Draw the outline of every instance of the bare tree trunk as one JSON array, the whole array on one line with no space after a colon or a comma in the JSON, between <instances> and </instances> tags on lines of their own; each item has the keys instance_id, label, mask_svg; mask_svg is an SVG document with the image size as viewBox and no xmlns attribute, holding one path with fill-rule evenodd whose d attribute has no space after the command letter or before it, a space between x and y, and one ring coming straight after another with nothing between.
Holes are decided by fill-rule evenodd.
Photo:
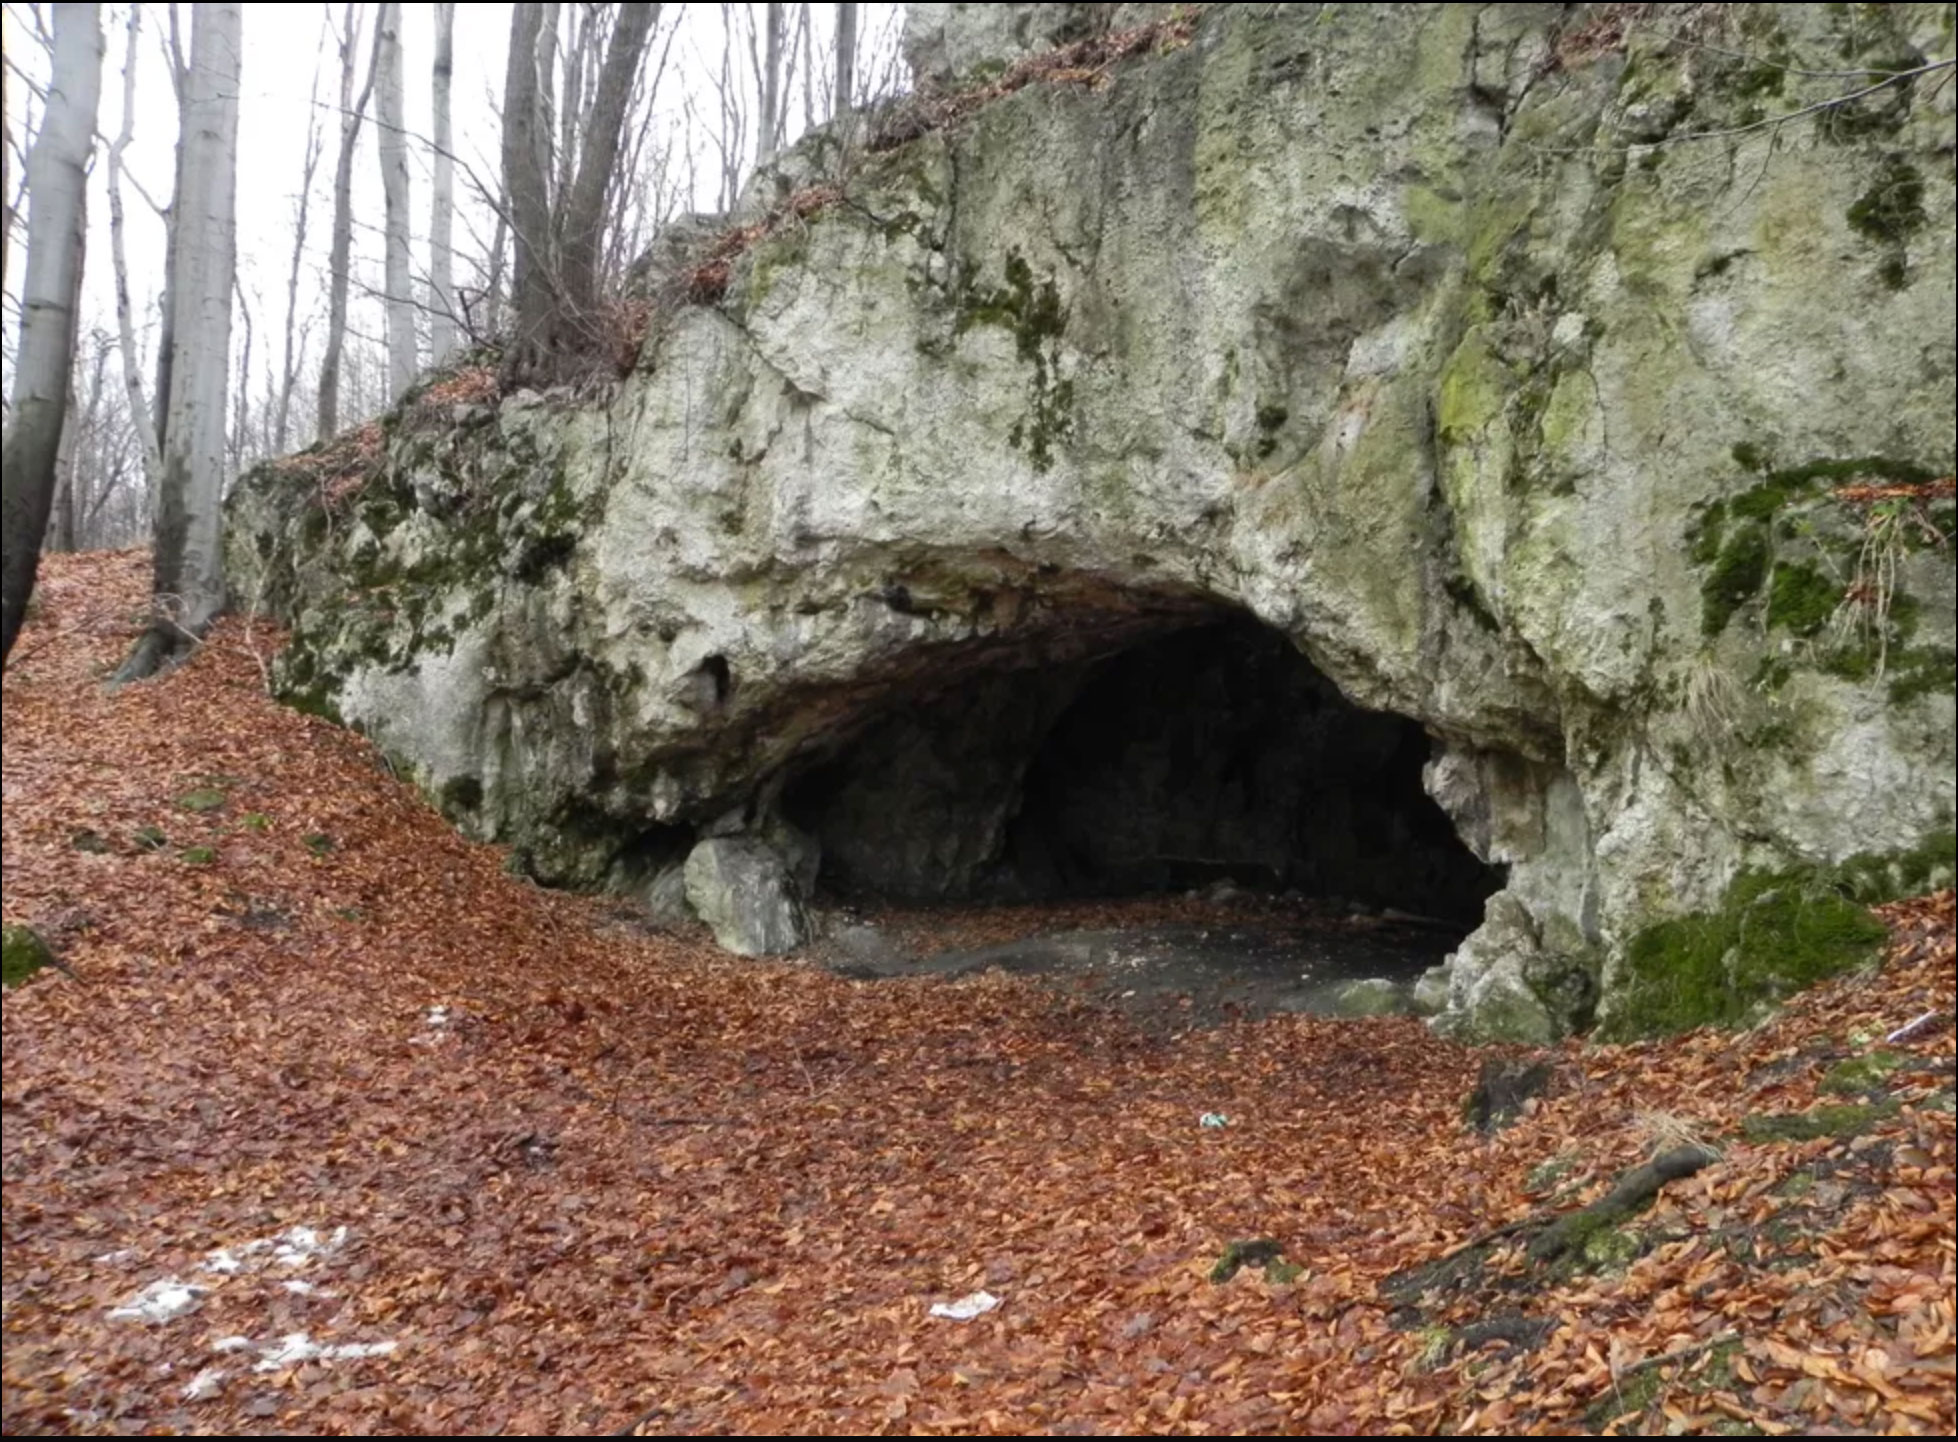
<instances>
[{"instance_id":1,"label":"bare tree trunk","mask_svg":"<svg viewBox=\"0 0 1958 1442\"><path fill-rule=\"evenodd\" d=\"M778 151L785 128L785 106L782 83L785 29L785 5L770 0L766 5L758 90L761 109L757 141L757 166L766 165Z\"/></svg>"},{"instance_id":2,"label":"bare tree trunk","mask_svg":"<svg viewBox=\"0 0 1958 1442\"><path fill-rule=\"evenodd\" d=\"M546 56L557 49L562 77L561 103L557 106L556 128L557 132L551 191L554 206L561 206L574 181L582 112L585 51L590 42L593 26L589 21L581 27L580 15L587 7L573 4L567 7L551 6L551 10L558 12L557 29L552 33L547 22Z\"/></svg>"},{"instance_id":3,"label":"bare tree trunk","mask_svg":"<svg viewBox=\"0 0 1958 1442\"><path fill-rule=\"evenodd\" d=\"M301 178L301 187L296 209L293 245L288 273L280 383L273 409L273 450L280 455L287 451L291 402L303 357L295 352L297 327L298 291L302 257L308 235L311 193L323 145L323 135L318 104L319 68L316 62L310 93L309 115Z\"/></svg>"},{"instance_id":4,"label":"bare tree trunk","mask_svg":"<svg viewBox=\"0 0 1958 1442\"><path fill-rule=\"evenodd\" d=\"M550 214L547 184L537 133L540 118L538 45L545 5L519 0L512 7L511 36L506 70L502 146L503 182L514 256L511 292L515 314L515 331L505 371L514 378L528 369L546 345L555 296L549 244Z\"/></svg>"},{"instance_id":5,"label":"bare tree trunk","mask_svg":"<svg viewBox=\"0 0 1958 1442\"><path fill-rule=\"evenodd\" d=\"M499 198L496 205L496 217L483 296L484 313L480 323L481 330L494 334L500 329L509 229L509 212L507 198Z\"/></svg>"},{"instance_id":6,"label":"bare tree trunk","mask_svg":"<svg viewBox=\"0 0 1958 1442\"><path fill-rule=\"evenodd\" d=\"M605 201L617 163L624 119L636 76L659 16L659 4L627 3L620 6L594 98L591 121L584 136L576 181L562 208L560 269L566 320L579 331L588 325L597 304L598 259L606 216ZM578 335L578 342L593 340L589 335Z\"/></svg>"},{"instance_id":7,"label":"bare tree trunk","mask_svg":"<svg viewBox=\"0 0 1958 1442\"><path fill-rule=\"evenodd\" d=\"M121 122L117 137L109 149L107 172L119 347L130 415L141 451L146 494L152 513L157 505L162 469L158 438L142 385L129 285L121 186L124 153L133 141L141 6L131 4L126 35ZM163 312L167 318L172 308L170 280L166 272L162 301ZM159 394L159 405L168 399Z\"/></svg>"},{"instance_id":8,"label":"bare tree trunk","mask_svg":"<svg viewBox=\"0 0 1958 1442\"><path fill-rule=\"evenodd\" d=\"M57 481L44 548L48 552L58 554L72 553L76 548L76 533L78 469L78 451L77 433L83 425L71 384L71 392L57 453Z\"/></svg>"},{"instance_id":9,"label":"bare tree trunk","mask_svg":"<svg viewBox=\"0 0 1958 1442\"><path fill-rule=\"evenodd\" d=\"M177 347L164 432L164 480L155 525L152 624L116 677L121 682L149 675L206 631L224 604L221 549L222 500L232 295L235 277L235 193L242 16L239 3L201 3L194 6L191 55L180 133L182 186L174 210L176 273L171 281L177 309Z\"/></svg>"},{"instance_id":10,"label":"bare tree trunk","mask_svg":"<svg viewBox=\"0 0 1958 1442\"><path fill-rule=\"evenodd\" d=\"M42 124L29 155L27 267L22 286L22 315L12 394L12 421L0 461L0 662L10 653L25 619L56 482L58 455L68 408L85 240L86 170L97 116L104 45L97 4L63 4L53 6L52 70Z\"/></svg>"},{"instance_id":11,"label":"bare tree trunk","mask_svg":"<svg viewBox=\"0 0 1958 1442\"><path fill-rule=\"evenodd\" d=\"M834 117L848 116L853 110L858 23L858 5L854 3L839 3L836 8L837 30L835 44L835 84L832 100Z\"/></svg>"},{"instance_id":12,"label":"bare tree trunk","mask_svg":"<svg viewBox=\"0 0 1958 1442\"><path fill-rule=\"evenodd\" d=\"M384 192L385 296L390 401L398 399L412 384L419 368L410 256L410 188L401 48L399 40L400 4L382 2L377 15L374 64L376 72L377 144Z\"/></svg>"},{"instance_id":13,"label":"bare tree trunk","mask_svg":"<svg viewBox=\"0 0 1958 1442\"><path fill-rule=\"evenodd\" d=\"M347 0L340 40L340 146L336 162L333 219L329 265L328 323L318 389L316 440L327 440L338 432L341 368L346 334L352 234L351 185L357 138L375 76L371 65L356 99L355 82L359 44L360 11L354 0Z\"/></svg>"},{"instance_id":14,"label":"bare tree trunk","mask_svg":"<svg viewBox=\"0 0 1958 1442\"><path fill-rule=\"evenodd\" d=\"M238 371L238 385L231 387L233 412L227 435L227 447L223 474L235 475L241 472L247 463L249 435L251 374L254 328L251 310L241 284L234 273L233 284L238 313L243 325Z\"/></svg>"},{"instance_id":15,"label":"bare tree trunk","mask_svg":"<svg viewBox=\"0 0 1958 1442\"><path fill-rule=\"evenodd\" d=\"M562 202L563 189L553 184L555 151L554 136L557 119L555 79L558 60L561 4L548 0L542 6L542 15L535 59L537 82L535 90L535 141L538 151L538 164L544 177L548 209L553 215Z\"/></svg>"},{"instance_id":16,"label":"bare tree trunk","mask_svg":"<svg viewBox=\"0 0 1958 1442\"><path fill-rule=\"evenodd\" d=\"M179 144L174 154L171 202L163 214L166 227L164 304L160 313L152 414L159 454L167 421L167 399L170 391L175 350L176 305L170 290L177 270L175 213L183 187L184 148ZM178 4L173 0L166 9L168 19L167 46L169 73L180 117L187 92L188 66L182 45ZM154 515L158 498L152 496L152 511Z\"/></svg>"},{"instance_id":17,"label":"bare tree trunk","mask_svg":"<svg viewBox=\"0 0 1958 1442\"><path fill-rule=\"evenodd\" d=\"M0 214L0 291L3 291L16 215L9 169L13 147L11 113L6 100L6 76L8 67L0 64L0 206L4 206L4 214Z\"/></svg>"},{"instance_id":18,"label":"bare tree trunk","mask_svg":"<svg viewBox=\"0 0 1958 1442\"><path fill-rule=\"evenodd\" d=\"M797 44L802 57L803 103L804 131L813 130L817 122L816 104L815 100L817 71L813 42L810 4L805 3L798 5Z\"/></svg>"},{"instance_id":19,"label":"bare tree trunk","mask_svg":"<svg viewBox=\"0 0 1958 1442\"><path fill-rule=\"evenodd\" d=\"M440 366L450 358L457 346L456 306L453 277L454 186L451 108L455 3L435 3L435 52L432 75L433 142L430 238L431 346L433 364Z\"/></svg>"}]
</instances>

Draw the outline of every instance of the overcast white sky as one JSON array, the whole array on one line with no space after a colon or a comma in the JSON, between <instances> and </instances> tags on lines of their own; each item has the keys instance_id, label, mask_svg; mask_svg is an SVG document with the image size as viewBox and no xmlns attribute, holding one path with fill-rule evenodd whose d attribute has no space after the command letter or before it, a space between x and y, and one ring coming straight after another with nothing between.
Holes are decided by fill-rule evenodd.
<instances>
[{"instance_id":1,"label":"overcast white sky","mask_svg":"<svg viewBox=\"0 0 1958 1442\"><path fill-rule=\"evenodd\" d=\"M258 331L253 371L260 374L268 340L280 331L308 120L318 110L327 130L315 181L300 291L300 319L315 318L311 356L317 356L337 133L337 55L327 5L298 3L245 3L238 172L238 247L241 284ZM499 171L497 109L507 55L509 4L468 3L457 6L453 99L456 154L492 185ZM760 12L760 6L666 5L647 68L656 66L670 28L677 30L653 103L655 127L677 146L689 96L699 116L711 118L719 110L714 88L728 11ZM120 123L127 5L103 5L105 52L82 327L115 328L104 154ZM144 4L134 143L127 159L130 174L159 202L170 190L177 115L162 54L168 8ZM356 283L378 286L381 202L371 101L355 167ZM433 5L404 4L402 30L408 128L421 138L430 132ZM133 291L138 312L153 313L163 262L163 224L137 194L125 198ZM47 8L6 1L4 43L10 66L36 82L46 78L46 59L34 30L37 7L44 24ZM888 72L902 6L865 4L860 23L864 85ZM458 249L463 255L488 246L486 210L469 204L469 172L458 165ZM423 241L429 201L427 148L418 144L412 161L416 275L427 268ZM713 209L719 173L704 135L699 135L696 209ZM18 315L13 299L22 266L24 233L16 232L7 279L8 352ZM835 6L821 3L809 8L819 57L827 54ZM19 141L28 88L10 77L7 101L15 139ZM354 329L379 333L378 303L356 306ZM799 93L790 105L790 137L803 128ZM753 91L744 51L738 73L745 92ZM470 224L485 225L479 244L470 241ZM186 46L192 6L181 7Z\"/></svg>"}]
</instances>

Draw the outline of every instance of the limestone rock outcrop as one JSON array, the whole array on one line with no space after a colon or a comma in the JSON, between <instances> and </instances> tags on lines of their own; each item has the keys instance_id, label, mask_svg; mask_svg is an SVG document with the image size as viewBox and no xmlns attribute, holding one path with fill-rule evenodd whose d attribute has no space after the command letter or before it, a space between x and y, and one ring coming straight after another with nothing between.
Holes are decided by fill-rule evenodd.
<instances>
[{"instance_id":1,"label":"limestone rock outcrop","mask_svg":"<svg viewBox=\"0 0 1958 1442\"><path fill-rule=\"evenodd\" d=\"M894 714L993 675L1076 668L1183 627L1246 615L1285 637L1353 703L1413 720L1433 739L1427 789L1502 882L1485 927L1421 993L1447 999L1439 1024L1466 1036L1538 1041L1615 1014L1643 967L1670 965L1651 928L1719 907L1742 874L1793 868L1947 876L1954 800L1952 499L1954 351L1953 93L1922 67L1953 56L1950 5L1642 7L1522 5L1215 6L1115 58L1006 86L1004 68L1039 44L1162 19L1166 6L914 6L912 53L949 88L977 69L999 90L982 104L878 117L839 198L782 215L706 290L663 285L636 366L605 393L486 395L454 381L431 385L388 420L372 465L342 445L246 476L231 504L233 590L293 625L279 679L289 696L366 729L473 835L511 842L535 875L563 884L647 886L709 836L765 838L796 778ZM943 856L975 877L1010 808L979 795ZM1901 76L1861 98L1796 114L1843 92L1847 66Z\"/></svg>"}]
</instances>

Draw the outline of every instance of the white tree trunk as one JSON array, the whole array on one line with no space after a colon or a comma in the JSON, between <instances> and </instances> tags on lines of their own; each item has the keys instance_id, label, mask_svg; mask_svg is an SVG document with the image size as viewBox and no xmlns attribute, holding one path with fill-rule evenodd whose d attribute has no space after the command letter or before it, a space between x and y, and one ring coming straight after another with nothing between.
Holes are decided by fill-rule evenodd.
<instances>
[{"instance_id":1,"label":"white tree trunk","mask_svg":"<svg viewBox=\"0 0 1958 1442\"><path fill-rule=\"evenodd\" d=\"M243 10L239 3L201 3L194 6L189 80L180 143L184 149L185 188L176 205L178 247L176 353L166 429L170 441L164 457L165 495L179 491L183 510L180 574L175 578L183 629L200 637L222 608L221 519L235 261L236 160Z\"/></svg>"},{"instance_id":2,"label":"white tree trunk","mask_svg":"<svg viewBox=\"0 0 1958 1442\"><path fill-rule=\"evenodd\" d=\"M783 57L786 28L785 5L771 1L766 4L759 83L761 113L757 141L757 166L766 165L778 151L785 128L785 97L783 91Z\"/></svg>"},{"instance_id":3,"label":"white tree trunk","mask_svg":"<svg viewBox=\"0 0 1958 1442\"><path fill-rule=\"evenodd\" d=\"M398 399L413 382L419 367L410 253L410 189L401 48L399 42L400 4L382 3L377 18L375 61L376 75L377 139L384 193L385 298L390 400Z\"/></svg>"},{"instance_id":4,"label":"white tree trunk","mask_svg":"<svg viewBox=\"0 0 1958 1442\"><path fill-rule=\"evenodd\" d=\"M339 99L341 129L334 184L334 207L329 265L328 321L318 389L316 439L327 440L338 433L342 364L345 346L351 262L351 183L358 133L374 80L372 64L356 98L355 83L359 45L360 10L353 0L347 0L339 45L341 68Z\"/></svg>"},{"instance_id":5,"label":"white tree trunk","mask_svg":"<svg viewBox=\"0 0 1958 1442\"><path fill-rule=\"evenodd\" d=\"M115 296L123 379L131 420L140 446L146 494L153 515L158 502L162 471L159 444L142 381L129 284L121 185L125 151L133 141L141 13L141 5L131 4L127 23L120 131L109 149L107 170ZM166 273L162 303L166 311L171 307L170 278Z\"/></svg>"},{"instance_id":6,"label":"white tree trunk","mask_svg":"<svg viewBox=\"0 0 1958 1442\"><path fill-rule=\"evenodd\" d=\"M435 53L432 76L433 138L431 221L430 225L431 359L435 366L443 365L456 350L458 332L453 276L454 182L451 100L455 3L435 3Z\"/></svg>"},{"instance_id":7,"label":"white tree trunk","mask_svg":"<svg viewBox=\"0 0 1958 1442\"><path fill-rule=\"evenodd\" d=\"M317 57L309 98L309 112L287 281L280 378L276 394L267 396L272 422L271 451L283 455L288 449L291 405L303 359L305 332L298 324L298 292L302 261L308 237L312 191L323 146L322 109L319 104L320 63Z\"/></svg>"},{"instance_id":8,"label":"white tree trunk","mask_svg":"<svg viewBox=\"0 0 1958 1442\"><path fill-rule=\"evenodd\" d=\"M836 8L835 67L835 80L832 104L834 116L848 116L853 108L858 21L858 5L854 3L839 3Z\"/></svg>"},{"instance_id":9,"label":"white tree trunk","mask_svg":"<svg viewBox=\"0 0 1958 1442\"><path fill-rule=\"evenodd\" d=\"M52 71L41 127L28 157L28 232L26 269L22 286L22 321L15 361L11 427L5 438L0 473L0 659L10 652L24 620L57 479L58 457L67 410L84 253L86 177L99 100L103 40L97 4L58 4L53 7Z\"/></svg>"}]
</instances>

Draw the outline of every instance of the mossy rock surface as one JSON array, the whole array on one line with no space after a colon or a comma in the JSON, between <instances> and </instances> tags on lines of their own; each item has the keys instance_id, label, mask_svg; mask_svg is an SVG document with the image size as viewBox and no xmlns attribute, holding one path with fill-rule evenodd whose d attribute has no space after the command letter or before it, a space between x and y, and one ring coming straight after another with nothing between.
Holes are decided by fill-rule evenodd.
<instances>
[{"instance_id":1,"label":"mossy rock surface","mask_svg":"<svg viewBox=\"0 0 1958 1442\"><path fill-rule=\"evenodd\" d=\"M1815 983L1874 961L1888 931L1864 906L1846 896L1837 878L1824 872L1793 871L1745 873L1731 885L1720 909L1665 921L1637 933L1627 949L1626 972L1618 1001L1599 1033L1602 1040L1618 1040L1674 1033L1705 1025L1736 1026L1761 1018L1777 1002Z\"/></svg>"}]
</instances>

